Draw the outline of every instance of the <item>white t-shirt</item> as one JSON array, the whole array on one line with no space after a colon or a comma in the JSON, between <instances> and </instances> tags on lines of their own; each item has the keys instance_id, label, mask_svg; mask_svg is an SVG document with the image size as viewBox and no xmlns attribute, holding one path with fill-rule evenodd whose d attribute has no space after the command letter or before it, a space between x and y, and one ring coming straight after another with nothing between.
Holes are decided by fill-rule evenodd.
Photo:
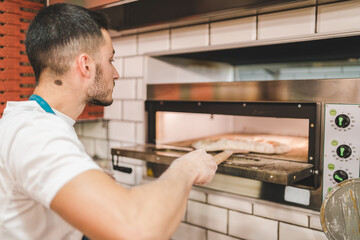
<instances>
[{"instance_id":1,"label":"white t-shirt","mask_svg":"<svg viewBox=\"0 0 360 240\"><path fill-rule=\"evenodd\" d=\"M99 166L87 155L73 128L74 120L55 110L56 115L47 113L34 101L25 101L23 102L8 102L3 116L0 120L0 239L8 240L17 239L21 240L60 239L81 239L83 234L71 226L50 209L50 204L57 193L69 180L81 173L91 169L101 170Z\"/></svg>"}]
</instances>

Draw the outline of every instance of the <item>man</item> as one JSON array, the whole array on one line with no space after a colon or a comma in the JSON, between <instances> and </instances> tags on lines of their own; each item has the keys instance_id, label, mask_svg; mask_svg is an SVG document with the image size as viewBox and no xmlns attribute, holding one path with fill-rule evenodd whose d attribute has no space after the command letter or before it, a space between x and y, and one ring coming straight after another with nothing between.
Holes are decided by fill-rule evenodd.
<instances>
[{"instance_id":1,"label":"man","mask_svg":"<svg viewBox=\"0 0 360 240\"><path fill-rule=\"evenodd\" d=\"M77 6L66 4L55 4L43 9L32 22L28 30L26 40L26 49L38 83L30 100L23 102L8 102L0 123L0 239L81 239L84 234L92 239L169 239L175 230L185 211L188 194L193 184L203 185L211 181L217 167L212 156L201 150L192 152L174 161L166 172L158 179L148 184L128 189L119 186L96 165L86 153L73 128L73 124L88 102L104 105L111 105L114 81L119 75L112 64L114 52L110 37L107 31L108 24L102 15Z\"/></svg>"}]
</instances>

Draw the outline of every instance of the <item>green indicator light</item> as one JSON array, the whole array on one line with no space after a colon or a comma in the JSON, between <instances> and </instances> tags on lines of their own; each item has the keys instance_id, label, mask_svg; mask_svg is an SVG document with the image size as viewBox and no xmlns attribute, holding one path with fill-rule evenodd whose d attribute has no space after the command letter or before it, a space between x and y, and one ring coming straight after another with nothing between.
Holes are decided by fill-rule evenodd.
<instances>
[{"instance_id":1,"label":"green indicator light","mask_svg":"<svg viewBox=\"0 0 360 240\"><path fill-rule=\"evenodd\" d=\"M343 178L342 178L337 175L334 176L334 177L336 180L343 181Z\"/></svg>"},{"instance_id":2,"label":"green indicator light","mask_svg":"<svg viewBox=\"0 0 360 240\"><path fill-rule=\"evenodd\" d=\"M339 117L339 125L341 128L342 124L342 123L344 119L343 117Z\"/></svg>"},{"instance_id":3,"label":"green indicator light","mask_svg":"<svg viewBox=\"0 0 360 240\"><path fill-rule=\"evenodd\" d=\"M328 192L330 192L332 188L333 187L329 187L328 190Z\"/></svg>"},{"instance_id":4,"label":"green indicator light","mask_svg":"<svg viewBox=\"0 0 360 240\"><path fill-rule=\"evenodd\" d=\"M335 169L335 168L334 164L330 163L329 165L328 163L328 169L331 170Z\"/></svg>"},{"instance_id":5,"label":"green indicator light","mask_svg":"<svg viewBox=\"0 0 360 240\"><path fill-rule=\"evenodd\" d=\"M335 116L337 112L336 111L335 109L331 109L330 111L330 115Z\"/></svg>"},{"instance_id":6,"label":"green indicator light","mask_svg":"<svg viewBox=\"0 0 360 240\"><path fill-rule=\"evenodd\" d=\"M344 155L345 148L341 147L340 150L340 154L342 158Z\"/></svg>"},{"instance_id":7,"label":"green indicator light","mask_svg":"<svg viewBox=\"0 0 360 240\"><path fill-rule=\"evenodd\" d=\"M336 140L334 140L330 143L334 146L337 146L338 145L338 141Z\"/></svg>"}]
</instances>

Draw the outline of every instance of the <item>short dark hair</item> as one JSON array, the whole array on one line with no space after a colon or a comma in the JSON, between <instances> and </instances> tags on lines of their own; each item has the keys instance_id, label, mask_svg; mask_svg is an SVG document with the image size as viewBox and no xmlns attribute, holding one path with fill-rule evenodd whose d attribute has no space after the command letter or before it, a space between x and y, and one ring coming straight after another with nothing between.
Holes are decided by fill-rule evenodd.
<instances>
[{"instance_id":1,"label":"short dark hair","mask_svg":"<svg viewBox=\"0 0 360 240\"><path fill-rule=\"evenodd\" d=\"M59 3L47 7L41 10L34 19L28 28L25 42L27 55L34 71L37 83L41 73L47 68L54 73L58 75L62 75L69 69L71 60L78 54L83 51L91 55L97 53L100 45L104 40L101 29L108 30L109 23L106 17L100 13L95 12L76 5Z\"/></svg>"}]
</instances>

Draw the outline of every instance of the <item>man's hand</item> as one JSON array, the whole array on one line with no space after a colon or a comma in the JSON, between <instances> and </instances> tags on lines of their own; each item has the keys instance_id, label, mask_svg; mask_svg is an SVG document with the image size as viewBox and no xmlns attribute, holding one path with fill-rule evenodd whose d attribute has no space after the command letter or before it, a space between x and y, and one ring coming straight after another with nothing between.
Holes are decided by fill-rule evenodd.
<instances>
[{"instance_id":1,"label":"man's hand","mask_svg":"<svg viewBox=\"0 0 360 240\"><path fill-rule=\"evenodd\" d=\"M193 184L202 185L206 185L211 181L214 176L217 169L217 165L212 155L206 153L206 150L200 149L191 152L175 160L170 166L170 168L175 168L179 171L181 171L192 176L194 181Z\"/></svg>"}]
</instances>

